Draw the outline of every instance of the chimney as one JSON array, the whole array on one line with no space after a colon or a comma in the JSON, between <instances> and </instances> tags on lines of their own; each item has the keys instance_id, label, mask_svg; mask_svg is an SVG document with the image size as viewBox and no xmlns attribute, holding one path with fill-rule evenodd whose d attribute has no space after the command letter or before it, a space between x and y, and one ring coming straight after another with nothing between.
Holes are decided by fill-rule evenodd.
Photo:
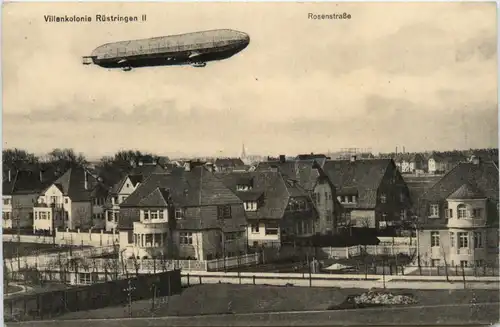
<instances>
[{"instance_id":1,"label":"chimney","mask_svg":"<svg viewBox=\"0 0 500 327\"><path fill-rule=\"evenodd\" d=\"M284 155L279 155L279 161L280 163L284 163L286 160L286 156Z\"/></svg>"},{"instance_id":2,"label":"chimney","mask_svg":"<svg viewBox=\"0 0 500 327\"><path fill-rule=\"evenodd\" d=\"M403 154L407 152L405 152L405 147L403 145Z\"/></svg>"},{"instance_id":3,"label":"chimney","mask_svg":"<svg viewBox=\"0 0 500 327\"><path fill-rule=\"evenodd\" d=\"M478 165L480 162L480 158L474 155L472 155L470 160L474 165Z\"/></svg>"},{"instance_id":4,"label":"chimney","mask_svg":"<svg viewBox=\"0 0 500 327\"><path fill-rule=\"evenodd\" d=\"M355 162L357 158L356 155L352 155L350 158L351 163L352 162Z\"/></svg>"},{"instance_id":5,"label":"chimney","mask_svg":"<svg viewBox=\"0 0 500 327\"><path fill-rule=\"evenodd\" d=\"M8 173L8 182L11 182L11 171L9 168Z\"/></svg>"},{"instance_id":6,"label":"chimney","mask_svg":"<svg viewBox=\"0 0 500 327\"><path fill-rule=\"evenodd\" d=\"M88 171L84 170L84 189L87 190L88 188L88 181L87 172Z\"/></svg>"}]
</instances>

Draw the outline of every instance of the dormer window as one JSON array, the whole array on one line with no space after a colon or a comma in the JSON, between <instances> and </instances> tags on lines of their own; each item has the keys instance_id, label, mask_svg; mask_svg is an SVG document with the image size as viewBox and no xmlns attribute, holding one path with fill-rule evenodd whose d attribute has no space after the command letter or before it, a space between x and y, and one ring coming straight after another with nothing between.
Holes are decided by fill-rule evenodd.
<instances>
[{"instance_id":1,"label":"dormer window","mask_svg":"<svg viewBox=\"0 0 500 327\"><path fill-rule=\"evenodd\" d=\"M236 190L239 191L248 191L252 189L252 186L251 185L239 184L238 186L237 184Z\"/></svg>"},{"instance_id":2,"label":"dormer window","mask_svg":"<svg viewBox=\"0 0 500 327\"><path fill-rule=\"evenodd\" d=\"M257 209L257 202L255 201L245 201L244 203L244 207L245 211L256 211Z\"/></svg>"},{"instance_id":3,"label":"dormer window","mask_svg":"<svg viewBox=\"0 0 500 327\"><path fill-rule=\"evenodd\" d=\"M184 210L181 208L177 208L175 211L175 218L178 219L183 219L184 217Z\"/></svg>"}]
</instances>

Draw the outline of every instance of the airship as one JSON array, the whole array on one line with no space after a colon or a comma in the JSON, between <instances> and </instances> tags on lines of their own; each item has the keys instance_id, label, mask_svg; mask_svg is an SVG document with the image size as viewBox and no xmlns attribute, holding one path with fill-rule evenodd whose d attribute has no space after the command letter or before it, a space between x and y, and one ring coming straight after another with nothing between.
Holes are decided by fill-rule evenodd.
<instances>
[{"instance_id":1,"label":"airship","mask_svg":"<svg viewBox=\"0 0 500 327\"><path fill-rule=\"evenodd\" d=\"M94 64L104 68L117 68L127 71L140 67L183 65L190 65L194 67L205 67L207 62L228 59L246 48L250 41L249 34L229 29L219 29L204 31L134 40L116 42L103 44L92 51L90 56L83 56L82 60L84 65Z\"/></svg>"}]
</instances>

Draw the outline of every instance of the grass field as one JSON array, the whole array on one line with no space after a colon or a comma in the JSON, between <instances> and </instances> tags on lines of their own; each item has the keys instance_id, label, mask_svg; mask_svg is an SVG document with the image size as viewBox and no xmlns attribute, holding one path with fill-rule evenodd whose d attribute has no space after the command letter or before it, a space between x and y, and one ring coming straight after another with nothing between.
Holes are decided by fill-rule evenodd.
<instances>
[{"instance_id":1,"label":"grass field","mask_svg":"<svg viewBox=\"0 0 500 327\"><path fill-rule=\"evenodd\" d=\"M288 287L218 284L216 285L203 285L190 287L184 290L182 294L173 296L169 298L159 298L156 302L156 308L152 311L152 300L137 301L132 304L132 317L191 316L196 315L262 313L288 311L326 310L330 307L341 304L348 295L360 294L367 290L358 289ZM454 305L467 305L473 303L499 303L498 290L391 290L392 293L405 294L411 293L416 297L418 306L431 306L447 304ZM116 307L112 307L88 311L67 313L57 319L75 319L124 318L128 317L128 305Z\"/></svg>"},{"instance_id":2,"label":"grass field","mask_svg":"<svg viewBox=\"0 0 500 327\"><path fill-rule=\"evenodd\" d=\"M69 247L65 246L60 246L51 244L35 243L29 243L7 242L3 242L3 254L4 258L13 258L17 256L19 252L19 256L26 256L33 255L39 253L50 253L62 251L67 251Z\"/></svg>"}]
</instances>

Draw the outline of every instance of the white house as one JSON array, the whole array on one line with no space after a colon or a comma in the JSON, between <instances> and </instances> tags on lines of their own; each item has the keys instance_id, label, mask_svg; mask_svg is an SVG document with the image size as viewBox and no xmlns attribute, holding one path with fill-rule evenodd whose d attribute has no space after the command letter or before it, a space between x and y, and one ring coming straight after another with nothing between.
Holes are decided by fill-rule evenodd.
<instances>
[{"instance_id":1,"label":"white house","mask_svg":"<svg viewBox=\"0 0 500 327\"><path fill-rule=\"evenodd\" d=\"M123 177L118 183L114 185L108 195L105 212L105 227L106 231L111 231L117 228L120 207L119 205L130 195L134 192L143 180L143 175L132 175L132 174Z\"/></svg>"},{"instance_id":2,"label":"white house","mask_svg":"<svg viewBox=\"0 0 500 327\"><path fill-rule=\"evenodd\" d=\"M33 230L43 230L50 231L56 228L85 229L92 227L92 215L91 192L97 182L84 168L78 167L71 168L48 187L42 191L35 204L33 210Z\"/></svg>"}]
</instances>

